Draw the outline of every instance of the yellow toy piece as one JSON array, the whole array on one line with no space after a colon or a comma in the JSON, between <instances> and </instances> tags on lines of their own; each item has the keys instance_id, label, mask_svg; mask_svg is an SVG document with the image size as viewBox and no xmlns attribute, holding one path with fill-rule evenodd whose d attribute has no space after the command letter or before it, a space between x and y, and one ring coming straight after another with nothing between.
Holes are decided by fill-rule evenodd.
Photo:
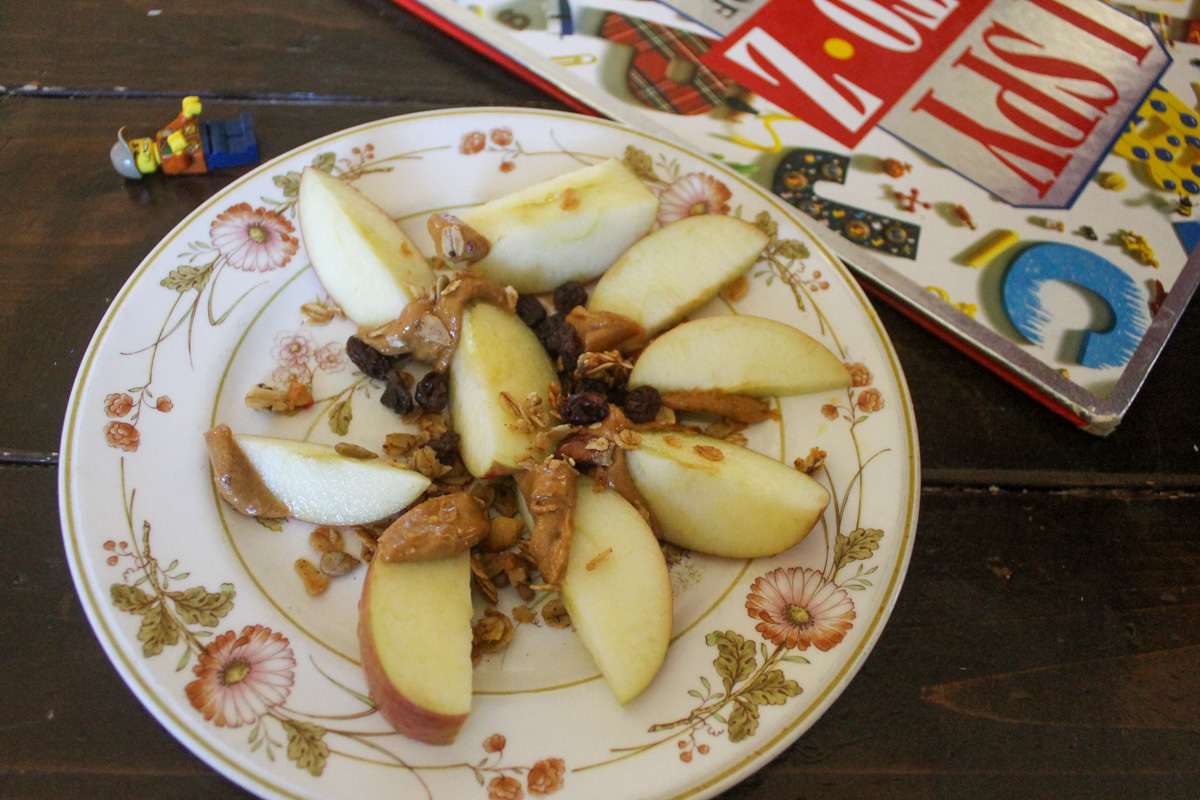
<instances>
[{"instance_id":1,"label":"yellow toy piece","mask_svg":"<svg viewBox=\"0 0 1200 800\"><path fill-rule=\"evenodd\" d=\"M187 138L181 130L176 130L166 137L166 141L171 152L181 152L185 150L188 143Z\"/></svg>"},{"instance_id":2,"label":"yellow toy piece","mask_svg":"<svg viewBox=\"0 0 1200 800\"><path fill-rule=\"evenodd\" d=\"M124 177L136 179L160 170L167 175L201 174L210 170L254 163L259 159L252 116L246 111L234 118L202 121L198 119L203 107L198 96L183 97L178 115L152 137L126 140L123 127L118 133L118 140L110 149L110 159L115 170Z\"/></svg>"},{"instance_id":3,"label":"yellow toy piece","mask_svg":"<svg viewBox=\"0 0 1200 800\"><path fill-rule=\"evenodd\" d=\"M1200 194L1200 115L1169 92L1157 87L1150 94L1114 147L1112 152L1144 167L1150 178L1158 187L1175 193Z\"/></svg>"},{"instance_id":4,"label":"yellow toy piece","mask_svg":"<svg viewBox=\"0 0 1200 800\"><path fill-rule=\"evenodd\" d=\"M1100 185L1104 188L1111 191L1122 191L1128 186L1125 177L1115 172L1104 173L1100 180Z\"/></svg>"},{"instance_id":5,"label":"yellow toy piece","mask_svg":"<svg viewBox=\"0 0 1200 800\"><path fill-rule=\"evenodd\" d=\"M985 266L1002 253L1019 241L1020 237L1015 231L1003 229L996 229L962 254L961 258L963 264L977 269Z\"/></svg>"},{"instance_id":6,"label":"yellow toy piece","mask_svg":"<svg viewBox=\"0 0 1200 800\"><path fill-rule=\"evenodd\" d=\"M130 140L128 144L134 155L136 167L141 174L150 174L156 171L161 164L161 153L153 139L146 137Z\"/></svg>"},{"instance_id":7,"label":"yellow toy piece","mask_svg":"<svg viewBox=\"0 0 1200 800\"><path fill-rule=\"evenodd\" d=\"M1121 229L1118 233L1121 243L1129 254L1133 256L1139 263L1156 268L1160 267L1153 250L1143 236Z\"/></svg>"},{"instance_id":8,"label":"yellow toy piece","mask_svg":"<svg viewBox=\"0 0 1200 800\"><path fill-rule=\"evenodd\" d=\"M951 300L950 296L946 290L936 286L926 286L925 289L944 301L973 319L978 309L974 304L964 302L956 303Z\"/></svg>"}]
</instances>

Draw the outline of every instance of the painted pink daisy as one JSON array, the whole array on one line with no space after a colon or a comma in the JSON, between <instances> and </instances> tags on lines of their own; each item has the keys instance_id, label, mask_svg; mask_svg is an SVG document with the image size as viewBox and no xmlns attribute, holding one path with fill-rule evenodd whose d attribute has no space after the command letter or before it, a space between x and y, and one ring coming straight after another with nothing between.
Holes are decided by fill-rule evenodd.
<instances>
[{"instance_id":1,"label":"painted pink daisy","mask_svg":"<svg viewBox=\"0 0 1200 800\"><path fill-rule=\"evenodd\" d=\"M728 202L731 198L731 192L723 183L704 173L689 173L679 178L660 194L660 204L658 218L659 224L665 225L688 216L708 214L727 214L729 210Z\"/></svg>"},{"instance_id":2,"label":"painted pink daisy","mask_svg":"<svg viewBox=\"0 0 1200 800\"><path fill-rule=\"evenodd\" d=\"M295 227L285 218L276 212L261 207L255 209L245 202L231 207L217 217L211 225L210 236L213 244L232 267L249 272L265 272L285 266L298 249L298 239L292 235Z\"/></svg>"},{"instance_id":3,"label":"painted pink daisy","mask_svg":"<svg viewBox=\"0 0 1200 800\"><path fill-rule=\"evenodd\" d=\"M822 651L827 651L842 640L855 618L854 606L846 591L826 580L820 571L804 568L780 568L759 578L753 583L746 605L751 618L760 620L755 629L774 644L805 650L811 645Z\"/></svg>"},{"instance_id":4,"label":"painted pink daisy","mask_svg":"<svg viewBox=\"0 0 1200 800\"><path fill-rule=\"evenodd\" d=\"M231 630L220 635L206 647L193 671L198 678L188 684L185 690L192 705L217 726L237 727L255 722L273 708L282 704L286 699L294 682L295 660L287 639L263 626L245 626L239 636Z\"/></svg>"},{"instance_id":5,"label":"painted pink daisy","mask_svg":"<svg viewBox=\"0 0 1200 800\"><path fill-rule=\"evenodd\" d=\"M316 350L313 355L317 367L326 372L335 372L341 370L345 362L344 353L344 348L336 342L330 342Z\"/></svg>"},{"instance_id":6,"label":"painted pink daisy","mask_svg":"<svg viewBox=\"0 0 1200 800\"><path fill-rule=\"evenodd\" d=\"M306 367L309 360L315 353L314 343L308 335L302 332L282 333L276 338L276 344L270 353L280 366L289 367Z\"/></svg>"}]
</instances>

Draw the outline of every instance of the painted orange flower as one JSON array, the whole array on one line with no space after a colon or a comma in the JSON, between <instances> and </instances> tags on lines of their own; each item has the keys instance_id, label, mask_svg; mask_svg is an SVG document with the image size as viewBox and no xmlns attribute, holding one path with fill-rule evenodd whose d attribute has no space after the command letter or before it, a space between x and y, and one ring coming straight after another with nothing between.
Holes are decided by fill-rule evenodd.
<instances>
[{"instance_id":1,"label":"painted orange flower","mask_svg":"<svg viewBox=\"0 0 1200 800\"><path fill-rule=\"evenodd\" d=\"M487 785L489 800L521 800L524 796L524 790L520 781L512 776L496 776Z\"/></svg>"},{"instance_id":2,"label":"painted orange flower","mask_svg":"<svg viewBox=\"0 0 1200 800\"><path fill-rule=\"evenodd\" d=\"M294 682L295 657L287 639L262 625L245 626L239 636L230 630L220 635L206 647L193 671L198 678L188 684L185 690L192 705L218 726L237 727L255 722L270 710L285 701Z\"/></svg>"},{"instance_id":3,"label":"painted orange flower","mask_svg":"<svg viewBox=\"0 0 1200 800\"><path fill-rule=\"evenodd\" d=\"M827 651L842 640L855 618L854 605L847 592L825 579L821 572L806 568L779 568L757 579L752 586L746 604L750 617L759 621L755 629L772 643L802 650L814 645L818 650Z\"/></svg>"},{"instance_id":4,"label":"painted orange flower","mask_svg":"<svg viewBox=\"0 0 1200 800\"><path fill-rule=\"evenodd\" d=\"M503 147L507 146L512 143L514 138L512 130L507 127L498 127L492 129L489 133L490 138L493 143L498 146Z\"/></svg>"},{"instance_id":5,"label":"painted orange flower","mask_svg":"<svg viewBox=\"0 0 1200 800\"><path fill-rule=\"evenodd\" d=\"M463 135L459 147L459 152L465 155L472 155L480 152L486 147L487 141L486 135L481 131L472 131Z\"/></svg>"},{"instance_id":6,"label":"painted orange flower","mask_svg":"<svg viewBox=\"0 0 1200 800\"><path fill-rule=\"evenodd\" d=\"M665 190L661 193L658 220L661 226L688 216L708 214L727 214L729 210L728 202L732 196L730 191L725 185L709 175L701 173L688 173L678 178Z\"/></svg>"},{"instance_id":7,"label":"painted orange flower","mask_svg":"<svg viewBox=\"0 0 1200 800\"><path fill-rule=\"evenodd\" d=\"M174 407L173 402L169 397L164 395L157 399L155 407L158 411L166 413L171 411Z\"/></svg>"},{"instance_id":8,"label":"painted orange flower","mask_svg":"<svg viewBox=\"0 0 1200 800\"><path fill-rule=\"evenodd\" d=\"M121 449L127 452L132 452L136 451L140 442L140 434L136 427L126 422L115 421L109 423L105 428L106 442L112 447Z\"/></svg>"},{"instance_id":9,"label":"painted orange flower","mask_svg":"<svg viewBox=\"0 0 1200 800\"><path fill-rule=\"evenodd\" d=\"M860 387L869 386L872 381L872 376L866 365L858 362L852 363L847 362L844 365L850 373L853 387Z\"/></svg>"},{"instance_id":10,"label":"painted orange flower","mask_svg":"<svg viewBox=\"0 0 1200 800\"><path fill-rule=\"evenodd\" d=\"M299 242L295 236L293 224L278 213L261 207L256 209L245 202L231 207L217 217L211 225L210 236L213 244L232 267L249 272L264 272L283 267L297 251Z\"/></svg>"},{"instance_id":11,"label":"painted orange flower","mask_svg":"<svg viewBox=\"0 0 1200 800\"><path fill-rule=\"evenodd\" d=\"M488 753L495 753L502 752L506 745L506 738L502 735L497 733L490 736L483 741L483 749Z\"/></svg>"},{"instance_id":12,"label":"painted orange flower","mask_svg":"<svg viewBox=\"0 0 1200 800\"><path fill-rule=\"evenodd\" d=\"M547 795L555 792L562 788L565 771L565 762L558 758L551 758L536 763L530 770L527 777L528 787L531 794L538 795Z\"/></svg>"},{"instance_id":13,"label":"painted orange flower","mask_svg":"<svg viewBox=\"0 0 1200 800\"><path fill-rule=\"evenodd\" d=\"M105 401L105 412L110 417L121 417L127 414L132 409L133 403L133 399L129 394L123 393L113 393L106 396Z\"/></svg>"},{"instance_id":14,"label":"painted orange flower","mask_svg":"<svg viewBox=\"0 0 1200 800\"><path fill-rule=\"evenodd\" d=\"M857 407L862 411L868 413L875 412L881 410L885 405L883 397L877 388L867 388L859 394L856 403Z\"/></svg>"},{"instance_id":15,"label":"painted orange flower","mask_svg":"<svg viewBox=\"0 0 1200 800\"><path fill-rule=\"evenodd\" d=\"M835 420L838 418L839 414L837 407L832 404L826 404L822 406L821 412L824 417L830 420Z\"/></svg>"}]
</instances>

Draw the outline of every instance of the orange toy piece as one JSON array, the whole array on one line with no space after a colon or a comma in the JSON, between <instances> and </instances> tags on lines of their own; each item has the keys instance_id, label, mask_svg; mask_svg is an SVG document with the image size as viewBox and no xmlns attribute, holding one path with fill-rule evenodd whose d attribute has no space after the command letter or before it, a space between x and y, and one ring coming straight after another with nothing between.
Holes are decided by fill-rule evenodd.
<instances>
[{"instance_id":1,"label":"orange toy piece","mask_svg":"<svg viewBox=\"0 0 1200 800\"><path fill-rule=\"evenodd\" d=\"M191 96L183 99L181 112L174 120L156 134L156 142L161 152L162 171L169 175L206 173L208 169L203 150L197 117L203 109L198 97Z\"/></svg>"}]
</instances>

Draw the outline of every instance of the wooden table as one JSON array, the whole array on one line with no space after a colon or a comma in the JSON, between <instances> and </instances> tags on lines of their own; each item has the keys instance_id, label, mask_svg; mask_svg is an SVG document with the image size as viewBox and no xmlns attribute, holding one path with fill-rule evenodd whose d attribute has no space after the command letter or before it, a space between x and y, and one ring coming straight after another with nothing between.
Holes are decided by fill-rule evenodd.
<instances>
[{"instance_id":1,"label":"wooden table","mask_svg":"<svg viewBox=\"0 0 1200 800\"><path fill-rule=\"evenodd\" d=\"M1078 431L891 310L878 308L910 381L920 431L924 483L919 531L906 584L883 638L846 692L805 737L724 798L1159 798L1200 796L1200 418L1200 315L1187 313L1121 428L1105 440ZM105 155L119 126L152 132L177 111L180 97L198 93L214 117L252 111L264 160L316 137L368 120L430 108L497 104L559 108L556 102L382 0L291 0L92 3L46 0L0 10L0 409L0 536L6 545L0 571L0 798L218 798L246 796L175 742L134 699L103 655L81 611L65 562L56 504L57 452L64 408L81 355L109 302L135 266L176 223L241 172L130 182L115 175Z\"/></svg>"}]
</instances>

